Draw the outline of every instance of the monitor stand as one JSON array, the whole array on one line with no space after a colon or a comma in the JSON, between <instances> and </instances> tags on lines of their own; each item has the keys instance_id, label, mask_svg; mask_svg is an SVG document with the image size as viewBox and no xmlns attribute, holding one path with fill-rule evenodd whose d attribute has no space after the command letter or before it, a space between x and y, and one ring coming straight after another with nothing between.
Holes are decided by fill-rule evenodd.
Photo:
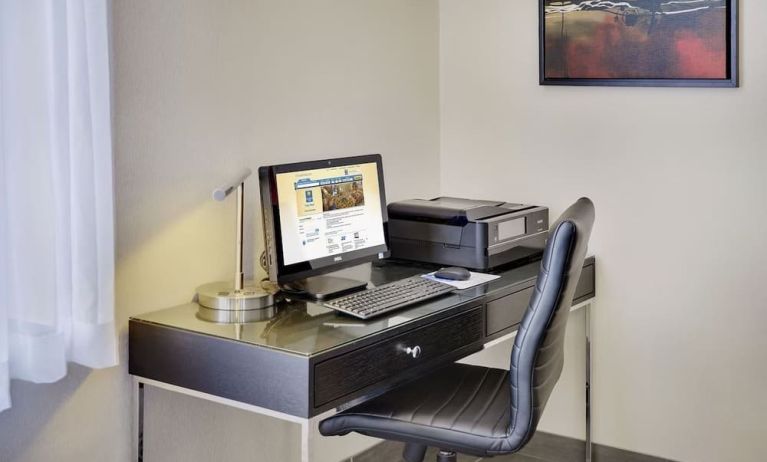
<instances>
[{"instance_id":1,"label":"monitor stand","mask_svg":"<svg viewBox=\"0 0 767 462\"><path fill-rule=\"evenodd\" d=\"M316 300L324 300L333 296L357 290L363 289L367 286L368 282L333 276L315 276L285 284L284 285L287 289L302 292L309 297Z\"/></svg>"}]
</instances>

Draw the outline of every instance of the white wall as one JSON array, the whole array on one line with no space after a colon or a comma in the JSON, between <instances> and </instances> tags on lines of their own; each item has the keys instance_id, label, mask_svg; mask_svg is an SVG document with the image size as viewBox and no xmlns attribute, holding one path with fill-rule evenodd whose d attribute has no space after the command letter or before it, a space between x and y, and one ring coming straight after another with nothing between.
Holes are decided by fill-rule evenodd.
<instances>
[{"instance_id":1,"label":"white wall","mask_svg":"<svg viewBox=\"0 0 767 462\"><path fill-rule=\"evenodd\" d=\"M739 89L675 89L538 87L537 0L440 0L441 157L442 193L547 204L554 217L581 194L593 198L598 216L590 250L598 256L597 288L600 300L593 311L595 376L594 419L596 442L685 461L762 461L767 453L764 418L767 413L767 293L764 289L767 261L766 153L767 137L767 58L762 45L767 42L767 8L759 1L741 0L743 86ZM576 417L561 411L569 405L560 400L542 426L567 432Z\"/></svg>"},{"instance_id":2,"label":"white wall","mask_svg":"<svg viewBox=\"0 0 767 462\"><path fill-rule=\"evenodd\" d=\"M115 0L113 6L115 82L115 147L117 214L117 310L123 342L121 367L93 372L75 366L66 380L50 385L13 384L14 408L0 415L0 461L129 461L130 449L130 394L125 343L128 316L190 301L197 284L228 278L233 268L233 201L218 204L209 199L212 188L242 167L334 156L379 152L384 156L388 198L436 195L439 189L438 34L437 0L325 0L321 2L290 0ZM146 460L151 461L284 461L298 458L298 427L217 405L150 389L146 394ZM250 213L247 233L256 240L253 224L258 203L256 181L249 181L246 191ZM361 438L344 443L351 452L367 443ZM257 249L250 248L248 262L251 271Z\"/></svg>"}]
</instances>

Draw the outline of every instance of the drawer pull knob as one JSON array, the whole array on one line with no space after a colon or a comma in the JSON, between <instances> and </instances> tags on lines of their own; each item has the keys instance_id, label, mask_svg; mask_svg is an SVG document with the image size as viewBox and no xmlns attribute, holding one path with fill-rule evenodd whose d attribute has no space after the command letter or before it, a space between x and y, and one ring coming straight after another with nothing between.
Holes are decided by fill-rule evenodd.
<instances>
[{"instance_id":1,"label":"drawer pull knob","mask_svg":"<svg viewBox=\"0 0 767 462\"><path fill-rule=\"evenodd\" d=\"M407 347L405 350L406 354L407 354L411 356L415 359L419 358L422 352L422 350L420 346L416 346L414 347Z\"/></svg>"}]
</instances>

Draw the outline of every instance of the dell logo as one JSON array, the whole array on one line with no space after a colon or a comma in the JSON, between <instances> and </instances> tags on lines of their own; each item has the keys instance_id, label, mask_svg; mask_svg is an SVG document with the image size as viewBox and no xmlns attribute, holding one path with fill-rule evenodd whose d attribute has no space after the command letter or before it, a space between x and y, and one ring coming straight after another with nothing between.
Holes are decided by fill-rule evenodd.
<instances>
[{"instance_id":1,"label":"dell logo","mask_svg":"<svg viewBox=\"0 0 767 462\"><path fill-rule=\"evenodd\" d=\"M336 256L335 258L334 256L334 261L340 261L342 260L342 256Z\"/></svg>"}]
</instances>

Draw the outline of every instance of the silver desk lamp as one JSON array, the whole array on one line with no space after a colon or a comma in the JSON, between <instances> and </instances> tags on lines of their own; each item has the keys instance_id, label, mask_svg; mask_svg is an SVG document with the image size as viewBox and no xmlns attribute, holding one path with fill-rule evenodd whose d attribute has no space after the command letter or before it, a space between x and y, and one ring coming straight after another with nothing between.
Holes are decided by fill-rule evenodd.
<instances>
[{"instance_id":1,"label":"silver desk lamp","mask_svg":"<svg viewBox=\"0 0 767 462\"><path fill-rule=\"evenodd\" d=\"M235 273L233 282L222 281L205 284L197 288L198 303L204 307L219 311L218 315L210 311L206 317L231 319L233 315L237 319L244 317L235 313L251 310L262 310L267 311L274 303L275 288L264 289L259 283L244 280L243 269L243 222L244 200L244 182L252 173L250 169L245 169L231 182L217 188L213 192L213 198L218 201L222 201L232 193L236 191L237 204L236 219ZM246 314L245 318L253 318Z\"/></svg>"}]
</instances>

